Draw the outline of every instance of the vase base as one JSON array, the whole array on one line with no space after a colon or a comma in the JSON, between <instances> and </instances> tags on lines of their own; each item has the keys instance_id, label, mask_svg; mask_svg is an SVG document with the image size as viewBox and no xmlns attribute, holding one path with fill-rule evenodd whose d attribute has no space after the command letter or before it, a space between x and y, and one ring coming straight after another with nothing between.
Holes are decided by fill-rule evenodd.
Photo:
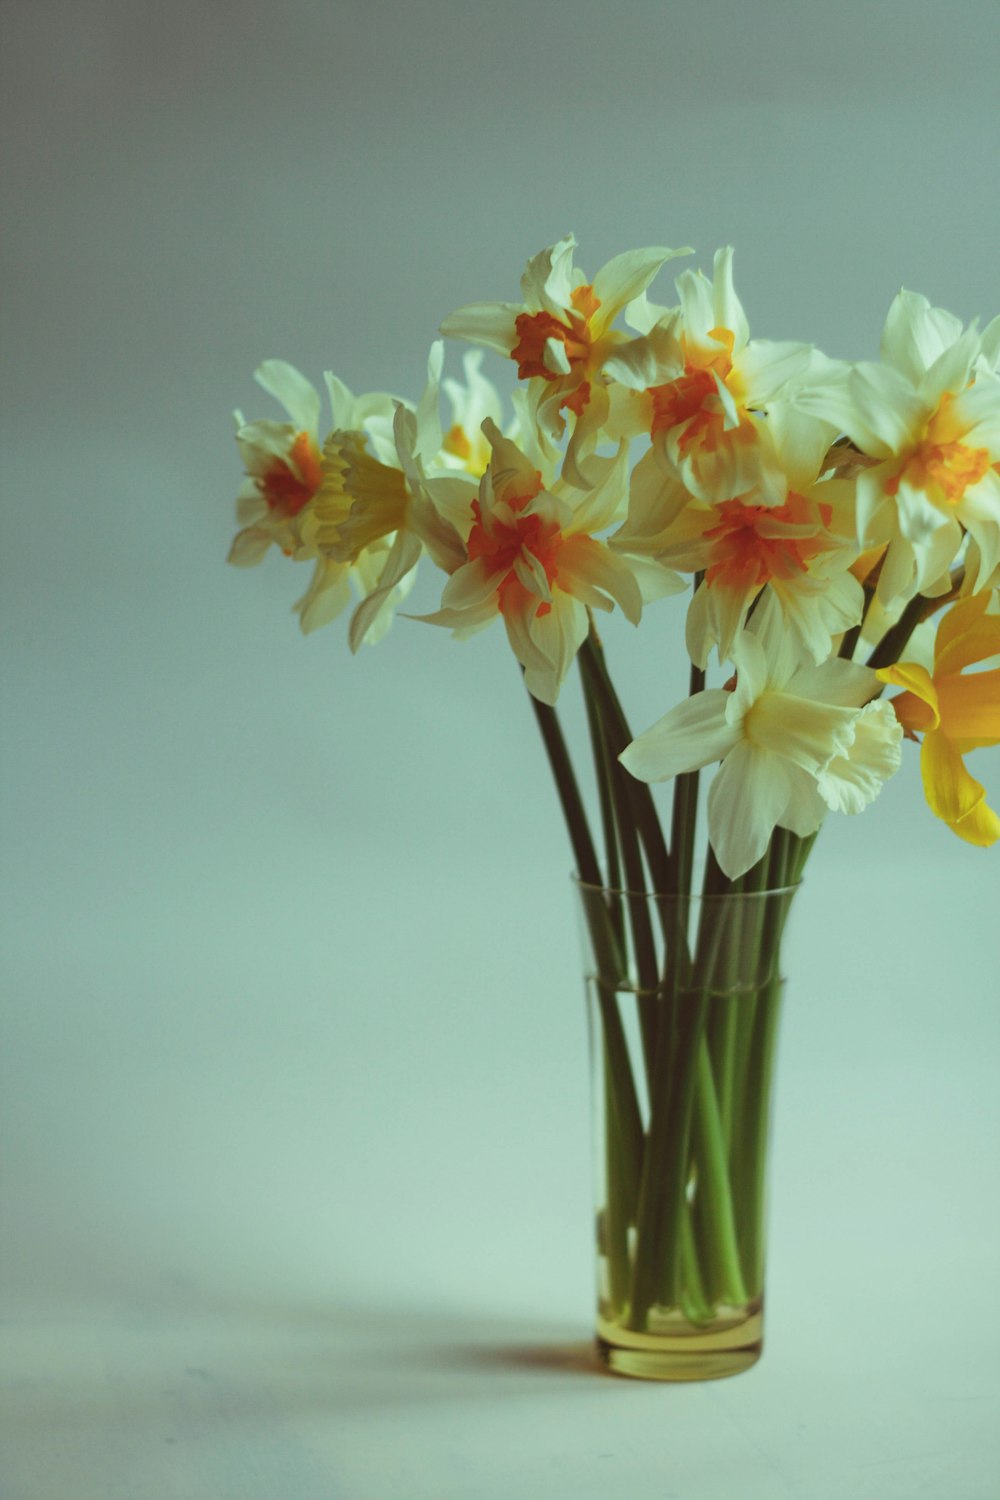
<instances>
[{"instance_id":1,"label":"vase base","mask_svg":"<svg viewBox=\"0 0 1000 1500\"><path fill-rule=\"evenodd\" d=\"M701 1381L722 1378L741 1373L754 1365L762 1357L763 1313L759 1310L740 1321L725 1320L721 1326L701 1328L688 1324L684 1332L642 1334L599 1319L595 1343L600 1360L611 1373L638 1379L679 1382Z\"/></svg>"}]
</instances>

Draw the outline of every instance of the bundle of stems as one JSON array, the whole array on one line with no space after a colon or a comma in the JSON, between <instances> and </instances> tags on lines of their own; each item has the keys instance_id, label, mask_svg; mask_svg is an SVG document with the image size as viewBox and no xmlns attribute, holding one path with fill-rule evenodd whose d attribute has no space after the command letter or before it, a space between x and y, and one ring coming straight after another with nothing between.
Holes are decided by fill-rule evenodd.
<instances>
[{"instance_id":1,"label":"bundle of stems","mask_svg":"<svg viewBox=\"0 0 1000 1500\"><path fill-rule=\"evenodd\" d=\"M781 992L780 945L788 909L814 840L777 828L761 861L735 881L726 878L709 847L700 890L693 888L699 773L676 777L668 842L649 787L631 776L617 758L633 737L607 669L601 643L593 627L578 655L600 808L604 867L599 858L567 746L555 710L532 698L575 856L590 957L588 980L595 1005L594 1055L604 1093L603 1206L598 1219L599 1248L606 1265L605 1310L607 1318L640 1333L648 1328L651 1308L674 1309L695 1325L713 1319L721 1307L745 1309L760 1298L763 1280L765 1158L775 1037ZM704 672L691 668L691 692L704 687Z\"/></svg>"}]
</instances>

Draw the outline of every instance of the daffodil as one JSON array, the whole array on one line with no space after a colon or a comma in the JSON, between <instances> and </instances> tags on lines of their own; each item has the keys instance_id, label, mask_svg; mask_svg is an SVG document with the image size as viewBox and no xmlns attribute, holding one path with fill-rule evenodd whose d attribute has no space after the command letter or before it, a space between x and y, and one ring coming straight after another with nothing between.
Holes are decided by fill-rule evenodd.
<instances>
[{"instance_id":1,"label":"daffodil","mask_svg":"<svg viewBox=\"0 0 1000 1500\"><path fill-rule=\"evenodd\" d=\"M802 490L815 480L836 429L828 420L801 412L789 399L791 392L829 363L808 344L750 340L748 321L732 280L732 248L717 251L712 281L699 272L685 271L675 280L680 306L664 310L639 299L630 310L630 319L646 332L609 355L605 374L631 395L611 400L611 431L647 432L665 464L690 494L708 503L729 500L756 488L764 504L782 504L790 486Z\"/></svg>"},{"instance_id":2,"label":"daffodil","mask_svg":"<svg viewBox=\"0 0 1000 1500\"><path fill-rule=\"evenodd\" d=\"M307 633L335 619L351 603L352 591L364 597L377 582L390 549L381 541L363 555L346 560L323 548L317 510L328 501L336 456L331 456L330 437L321 445L319 434L321 399L314 387L291 364L273 359L262 364L255 373L256 382L283 405L291 420L285 424L266 420L246 423L237 412L237 441L248 476L237 498L237 518L243 524L232 545L228 561L243 567L258 564L273 545L295 561L313 562L313 575L305 593L294 605L303 631ZM353 432L358 443L370 442L376 452L385 452L387 424L391 424L395 398L383 392L355 396L341 380L328 371L325 377L334 425ZM380 638L392 617L385 610L369 634L369 640Z\"/></svg>"},{"instance_id":3,"label":"daffodil","mask_svg":"<svg viewBox=\"0 0 1000 1500\"><path fill-rule=\"evenodd\" d=\"M608 261L590 283L573 262L576 239L572 233L530 259L521 279L522 303L493 302L469 304L458 309L440 325L445 336L469 340L495 350L515 361L519 378L528 381L530 414L547 440L559 440L565 429L565 410L577 418L566 457L568 477L580 482L578 465L588 444L597 436L608 407L602 368L613 349L628 341L628 334L611 326L623 309L646 289L666 260L691 252L657 247L624 252Z\"/></svg>"},{"instance_id":4,"label":"daffodil","mask_svg":"<svg viewBox=\"0 0 1000 1500\"><path fill-rule=\"evenodd\" d=\"M639 781L657 782L722 761L710 788L707 805L709 837L722 871L732 880L745 873L762 857L776 826L804 837L816 832L828 808L854 814L870 803L900 762L901 728L889 704L872 700L880 689L877 675L866 667L834 657L817 665L790 639L775 601L767 598L734 644L731 657L737 669L734 689L708 689L690 696L632 742L619 758Z\"/></svg>"},{"instance_id":5,"label":"daffodil","mask_svg":"<svg viewBox=\"0 0 1000 1500\"><path fill-rule=\"evenodd\" d=\"M885 545L875 596L883 606L906 601L919 592L938 594L949 587L948 571L961 549L965 532L975 541L978 575L973 587L982 590L1000 562L1000 379L982 358L983 336L943 310L932 308L926 298L903 290L893 300L882 337L882 363L863 363L847 368L842 377L798 394L799 406L836 422L862 452L878 461L858 474L858 517L861 546Z\"/></svg>"},{"instance_id":6,"label":"daffodil","mask_svg":"<svg viewBox=\"0 0 1000 1500\"><path fill-rule=\"evenodd\" d=\"M594 535L619 519L625 493L627 453L623 447L615 459L604 462L600 481L589 492L577 491L557 478L546 488L536 463L487 419L483 427L493 455L474 500L462 564L453 571L442 595L441 610L420 618L465 633L502 616L513 652L523 666L528 690L543 702L553 705L566 674L589 629L588 609L610 610L616 603L632 623L639 623L643 595L633 569Z\"/></svg>"},{"instance_id":7,"label":"daffodil","mask_svg":"<svg viewBox=\"0 0 1000 1500\"><path fill-rule=\"evenodd\" d=\"M412 587L414 570L426 548L438 564L449 569L457 565L461 543L451 524L435 510L425 491L421 454L427 454L447 471L454 463L442 453L443 440L438 405L443 346L439 340L433 345L428 360L428 379L422 399L414 412L399 400L391 403L391 423L369 421L364 431L354 426L332 432L323 446L321 484L301 524L301 554L318 558L314 588L341 588L337 568L352 570L351 577L363 586L363 595L352 616L348 638L352 651L384 629L386 617ZM458 481L466 491L474 488L471 480Z\"/></svg>"},{"instance_id":8,"label":"daffodil","mask_svg":"<svg viewBox=\"0 0 1000 1500\"><path fill-rule=\"evenodd\" d=\"M922 733L921 768L925 794L932 811L961 838L974 845L988 846L1000 839L1000 816L986 804L984 787L967 771L962 757L972 749L1000 744L1000 667L966 674L964 669L1000 655L1000 614L988 612L997 601L991 590L957 601L941 618L936 637L932 671L917 661L902 662L878 670L880 680L906 690L890 703L910 738Z\"/></svg>"},{"instance_id":9,"label":"daffodil","mask_svg":"<svg viewBox=\"0 0 1000 1500\"><path fill-rule=\"evenodd\" d=\"M319 428L321 401L316 389L299 371L285 361L269 360L260 365L253 376L260 386L283 406L291 420L281 423L266 419L248 423L236 412L236 439L247 476L237 496L237 518L242 528L232 544L228 560L243 567L258 563L273 544L291 554L297 543L297 517L319 489L322 480Z\"/></svg>"},{"instance_id":10,"label":"daffodil","mask_svg":"<svg viewBox=\"0 0 1000 1500\"><path fill-rule=\"evenodd\" d=\"M832 638L860 620L864 601L863 588L849 570L854 558L854 485L834 478L810 487L804 494L789 488L781 505L765 504L759 490L712 505L690 496L650 453L634 468L628 521L611 540L611 545L624 553L651 557L669 569L704 574L687 614L687 649L694 663L705 668L713 644L725 660L754 600L769 586L788 624L817 661L829 654Z\"/></svg>"}]
</instances>

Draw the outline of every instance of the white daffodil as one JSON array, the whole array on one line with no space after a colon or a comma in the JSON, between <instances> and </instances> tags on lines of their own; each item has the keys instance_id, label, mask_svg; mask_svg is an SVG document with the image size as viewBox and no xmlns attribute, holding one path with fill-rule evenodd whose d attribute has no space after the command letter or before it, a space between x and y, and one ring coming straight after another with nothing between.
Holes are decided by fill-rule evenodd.
<instances>
[{"instance_id":1,"label":"white daffodil","mask_svg":"<svg viewBox=\"0 0 1000 1500\"><path fill-rule=\"evenodd\" d=\"M237 412L237 441L248 476L237 498L237 515L242 527L231 547L228 561L243 567L258 564L273 545L295 561L311 561L315 565L309 588L293 607L298 614L302 630L307 633L335 619L350 603L353 589L364 596L373 570L379 571L379 554L388 555L385 544L350 562L332 556L319 545L317 511L330 484L329 438L321 448L319 434L321 400L315 388L291 364L273 359L262 364L254 374L258 383L285 407L291 422L258 421L247 424ZM355 396L342 381L328 371L325 376L334 426L353 431L358 442L370 441L377 452L385 449L385 423L391 420L395 400L385 392Z\"/></svg>"},{"instance_id":2,"label":"white daffodil","mask_svg":"<svg viewBox=\"0 0 1000 1500\"><path fill-rule=\"evenodd\" d=\"M499 427L502 423L502 404L500 395L495 386L482 372L483 350L474 349L466 352L463 358L464 382L445 377L442 384L451 407L452 423L443 438L441 452L443 463L449 468L461 469L479 480L489 464L492 450L481 428L485 420L490 419ZM506 429L507 436L517 441L516 423Z\"/></svg>"},{"instance_id":3,"label":"white daffodil","mask_svg":"<svg viewBox=\"0 0 1000 1500\"><path fill-rule=\"evenodd\" d=\"M227 560L242 567L258 564L272 545L292 553L297 543L297 518L322 483L319 426L322 401L314 387L299 371L283 360L268 360L253 373L258 384L284 407L291 421L281 423L265 419L247 424L238 410L235 414L237 443L247 476L237 496L237 519L242 528L234 540Z\"/></svg>"},{"instance_id":4,"label":"white daffodil","mask_svg":"<svg viewBox=\"0 0 1000 1500\"><path fill-rule=\"evenodd\" d=\"M663 781L721 760L707 802L709 837L721 868L731 880L743 874L762 857L776 826L804 837L816 831L829 808L854 814L868 804L899 764L902 731L889 703L872 700L881 688L876 674L866 667L835 658L817 665L790 639L775 600L766 598L732 648L737 674L734 690L710 689L689 697L627 747L619 759L634 776L645 782Z\"/></svg>"},{"instance_id":5,"label":"white daffodil","mask_svg":"<svg viewBox=\"0 0 1000 1500\"><path fill-rule=\"evenodd\" d=\"M590 284L572 261L577 242L572 233L529 260L521 280L522 303L471 303L456 310L440 325L444 336L466 339L498 351L516 362L519 379L528 380L530 414L547 440L558 441L565 428L564 410L572 412L576 419L566 458L568 478L587 486L591 480L579 478L578 465L591 441L596 439L608 407L601 368L612 351L628 337L612 326L618 314L645 290L666 260L691 252L657 247L624 252L605 264Z\"/></svg>"},{"instance_id":6,"label":"white daffodil","mask_svg":"<svg viewBox=\"0 0 1000 1500\"><path fill-rule=\"evenodd\" d=\"M712 282L700 272L685 271L675 282L681 305L671 310L655 308L643 300L629 308L630 320L648 331L610 353L604 365L607 378L621 386L621 394L611 394L610 431L649 434L663 462L689 493L707 503L718 503L757 489L763 504L782 505L789 487L803 490L815 481L836 428L830 422L799 410L789 399L791 392L831 362L807 344L749 340L749 323L732 281L732 248L717 251Z\"/></svg>"},{"instance_id":7,"label":"white daffodil","mask_svg":"<svg viewBox=\"0 0 1000 1500\"><path fill-rule=\"evenodd\" d=\"M487 419L483 428L492 450L492 460L479 486L461 565L454 570L443 592L441 610L419 618L466 633L483 626L498 615L503 618L512 649L524 668L529 692L551 705L589 628L588 608L610 610L616 603L632 623L639 623L643 595L632 568L594 535L618 520L625 493L627 455L623 446L615 460L604 460L601 480L586 492L576 491L559 479L546 489L536 463Z\"/></svg>"},{"instance_id":8,"label":"white daffodil","mask_svg":"<svg viewBox=\"0 0 1000 1500\"><path fill-rule=\"evenodd\" d=\"M837 423L863 453L878 461L858 473L858 516L861 546L885 545L875 596L886 607L920 593L939 594L949 588L949 569L968 534L974 541L979 572L972 587L984 589L1000 562L1000 380L982 357L983 336L918 295L901 290L890 308L881 342L882 364L864 363L849 367L840 378L798 394L798 405ZM998 338L991 334L990 350Z\"/></svg>"},{"instance_id":9,"label":"white daffodil","mask_svg":"<svg viewBox=\"0 0 1000 1500\"><path fill-rule=\"evenodd\" d=\"M864 600L863 588L849 570L856 556L853 483L835 479L822 481L802 493L790 488L781 506L764 504L758 490L711 505L691 497L650 452L633 470L628 521L611 539L611 546L625 553L653 558L666 568L704 575L687 613L687 651L696 665L705 668L713 645L725 661L755 599L768 586L789 627L817 662L829 654L832 638L860 621Z\"/></svg>"},{"instance_id":10,"label":"white daffodil","mask_svg":"<svg viewBox=\"0 0 1000 1500\"><path fill-rule=\"evenodd\" d=\"M430 349L426 389L415 412L399 401L393 403L391 429L369 420L366 431L336 429L324 443L321 485L301 525L301 554L318 558L313 591L343 590L336 568L349 568L364 594L350 621L349 641L352 651L383 633L394 609L414 584L413 572L426 548L446 570L458 565L462 543L449 522L437 512L426 494L421 457L427 454L443 471L451 467L442 456L439 393L443 346L439 340ZM442 480L443 485L458 483L465 493L475 488L471 480Z\"/></svg>"}]
</instances>

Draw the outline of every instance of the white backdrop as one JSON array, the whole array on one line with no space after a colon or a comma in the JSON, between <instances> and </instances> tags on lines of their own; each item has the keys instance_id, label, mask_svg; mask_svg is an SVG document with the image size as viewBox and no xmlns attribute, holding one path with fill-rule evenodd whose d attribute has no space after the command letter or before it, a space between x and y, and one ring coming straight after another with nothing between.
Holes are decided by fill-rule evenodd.
<instances>
[{"instance_id":1,"label":"white backdrop","mask_svg":"<svg viewBox=\"0 0 1000 1500\"><path fill-rule=\"evenodd\" d=\"M994 1492L997 1316L997 938L1000 856L963 847L924 807L915 754L863 820L829 819L794 916L777 1104L768 1353L755 1373L707 1392L665 1392L577 1377L591 1318L586 1050L565 837L519 674L498 629L459 646L443 632L401 620L383 643L351 660L342 621L304 640L289 609L305 574L277 556L251 575L224 568L240 474L229 414L276 415L250 378L263 357L416 397L437 323L463 301L514 297L525 258L573 228L590 272L621 249L646 244L736 245L736 280L757 337L811 339L835 357L873 357L887 306L901 284L968 319L999 311L995 5L847 4L827 13L788 4L569 4L185 3L7 0L4 68L7 215L3 478L5 510L3 1236L14 1423L10 1480L16 1500L95 1497L585 1495L628 1483L641 1495L746 1496L985 1496ZM682 692L681 605L666 602L639 637L614 625L607 646L638 729ZM163 1405L176 1366L204 1397ZM1000 777L986 753L977 769L998 802Z\"/></svg>"}]
</instances>

